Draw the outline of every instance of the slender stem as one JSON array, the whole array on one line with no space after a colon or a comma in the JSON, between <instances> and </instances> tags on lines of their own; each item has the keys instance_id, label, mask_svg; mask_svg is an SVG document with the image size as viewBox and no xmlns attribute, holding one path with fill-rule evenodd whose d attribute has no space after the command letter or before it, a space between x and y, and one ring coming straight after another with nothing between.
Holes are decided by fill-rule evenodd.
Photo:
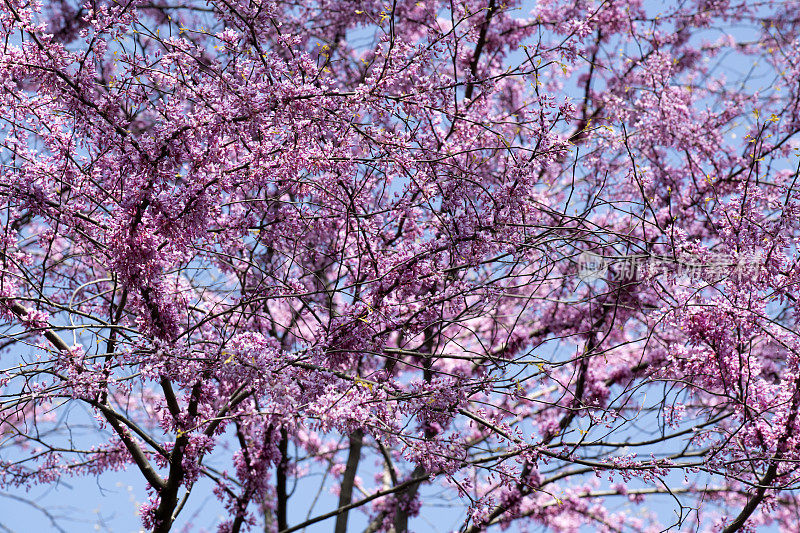
<instances>
[{"instance_id":1,"label":"slender stem","mask_svg":"<svg viewBox=\"0 0 800 533\"><path fill-rule=\"evenodd\" d=\"M348 457L340 491L339 508L343 508L350 504L352 500L352 493L356 475L357 468L361 458L361 449L363 444L364 432L360 429L353 432L350 436L349 442L350 444ZM334 533L346 533L349 511L350 510L346 510L337 516Z\"/></svg>"}]
</instances>

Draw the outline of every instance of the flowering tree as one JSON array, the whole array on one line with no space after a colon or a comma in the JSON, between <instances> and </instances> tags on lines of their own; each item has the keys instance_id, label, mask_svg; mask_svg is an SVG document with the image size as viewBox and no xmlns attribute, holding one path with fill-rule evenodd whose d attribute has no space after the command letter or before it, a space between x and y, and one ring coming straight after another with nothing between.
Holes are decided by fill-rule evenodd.
<instances>
[{"instance_id":1,"label":"flowering tree","mask_svg":"<svg viewBox=\"0 0 800 533\"><path fill-rule=\"evenodd\" d=\"M294 531L327 519L341 533L361 514L369 531L406 532L444 498L460 502L461 531L477 533L493 526L553 530L657 531L672 527L736 531L768 524L799 530L800 372L797 151L800 122L800 5L797 1L686 0L652 10L635 0L542 0L534 6L491 0L168 1L122 0L4 0L0 5L0 222L0 305L3 373L0 377L0 483L6 491L127 468L138 472L151 497L140 511L144 527L159 533L186 525L193 487L205 479L229 514L220 531ZM292 483L319 475L339 503L299 520L288 508L309 509L311 497L291 492ZM86 407L85 430L77 433L64 420L76 406Z\"/></svg>"}]
</instances>

